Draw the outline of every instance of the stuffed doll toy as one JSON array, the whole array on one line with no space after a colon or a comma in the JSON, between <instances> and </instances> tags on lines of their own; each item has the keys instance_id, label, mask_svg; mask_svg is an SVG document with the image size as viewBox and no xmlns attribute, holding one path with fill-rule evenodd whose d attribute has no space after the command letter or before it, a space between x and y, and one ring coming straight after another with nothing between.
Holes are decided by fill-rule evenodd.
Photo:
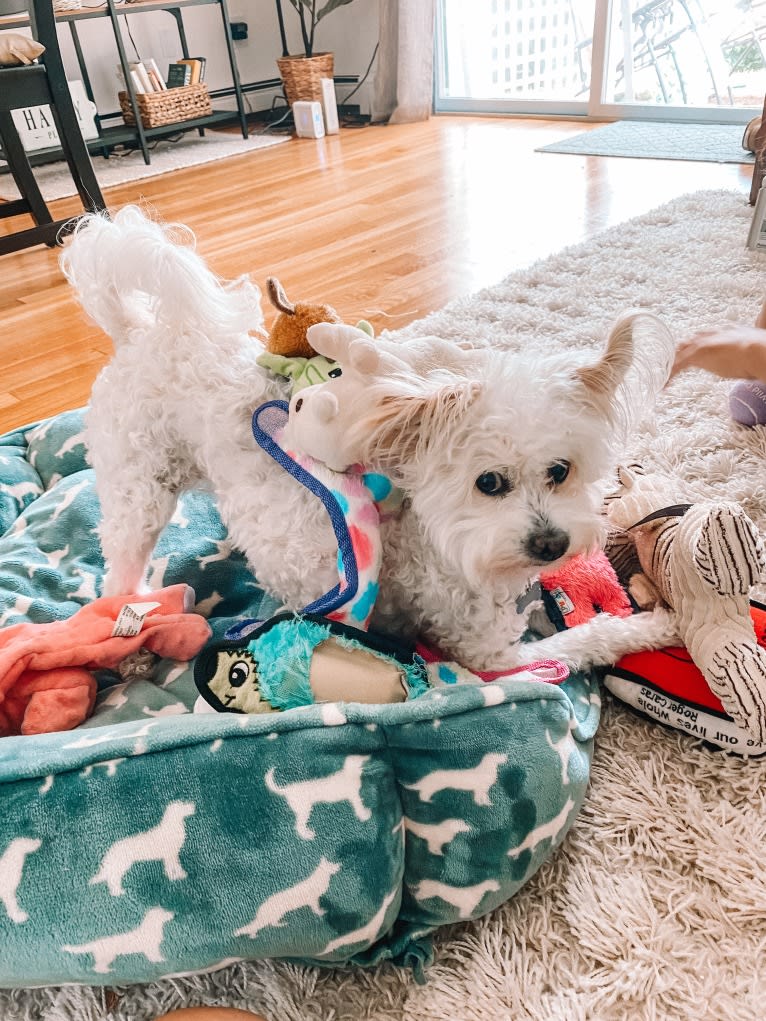
<instances>
[{"instance_id":1,"label":"stuffed doll toy","mask_svg":"<svg viewBox=\"0 0 766 1021\"><path fill-rule=\"evenodd\" d=\"M319 323L341 323L338 314L330 305L306 303L290 303L280 282L274 277L268 277L267 282L267 292L271 302L279 311L265 343L267 350L257 358L257 363L277 375L285 377L291 381L293 393L312 385L326 382L336 366L334 361L315 351L308 339L307 332L312 325ZM356 327L373 337L373 327L363 319Z\"/></svg>"},{"instance_id":2,"label":"stuffed doll toy","mask_svg":"<svg viewBox=\"0 0 766 1021\"><path fill-rule=\"evenodd\" d=\"M750 588L761 579L766 561L763 542L756 527L738 505L726 502L677 503L679 487L673 480L658 475L646 476L638 466L619 469L620 491L608 504L607 517L620 536L617 548L623 564L631 561L625 554L625 535L631 535L642 573L628 579L629 590L640 606L665 605L675 612L680 639L711 690L735 724L759 745L766 745L766 651L757 640L749 598Z\"/></svg>"},{"instance_id":3,"label":"stuffed doll toy","mask_svg":"<svg viewBox=\"0 0 766 1021\"><path fill-rule=\"evenodd\" d=\"M397 703L424 693L430 686L424 663L415 651L368 632L363 632L326 617L304 612L299 615L283 613L269 619L243 640L237 638L206 648L195 663L195 681L204 698L218 711L248 713L276 712L318 702Z\"/></svg>"}]
</instances>

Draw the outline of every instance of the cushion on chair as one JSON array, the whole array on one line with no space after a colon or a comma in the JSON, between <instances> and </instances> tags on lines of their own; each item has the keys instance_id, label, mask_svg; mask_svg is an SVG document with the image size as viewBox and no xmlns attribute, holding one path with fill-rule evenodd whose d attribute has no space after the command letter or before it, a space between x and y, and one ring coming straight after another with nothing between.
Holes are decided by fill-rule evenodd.
<instances>
[{"instance_id":1,"label":"cushion on chair","mask_svg":"<svg viewBox=\"0 0 766 1021\"><path fill-rule=\"evenodd\" d=\"M419 969L430 957L429 934L440 925L485 914L513 895L562 841L583 802L600 702L595 680L575 674L560 686L518 681L441 688L399 705L321 704L264 717L192 712L197 695L189 665L163 661L152 682L99 674L100 695L94 716L76 732L0 739L0 987L76 982L114 985L214 967L241 958L276 957L326 964L396 961ZM102 566L95 531L100 513L81 438L82 414L73 412L0 438L0 624L65 618L101 591ZM231 551L212 498L199 491L185 495L153 554L154 584L191 583L217 637L240 616L268 616L277 606L258 588L241 555Z\"/></svg>"},{"instance_id":2,"label":"cushion on chair","mask_svg":"<svg viewBox=\"0 0 766 1021\"><path fill-rule=\"evenodd\" d=\"M29 65L45 51L45 47L32 38L16 33L0 33L0 66Z\"/></svg>"}]
</instances>

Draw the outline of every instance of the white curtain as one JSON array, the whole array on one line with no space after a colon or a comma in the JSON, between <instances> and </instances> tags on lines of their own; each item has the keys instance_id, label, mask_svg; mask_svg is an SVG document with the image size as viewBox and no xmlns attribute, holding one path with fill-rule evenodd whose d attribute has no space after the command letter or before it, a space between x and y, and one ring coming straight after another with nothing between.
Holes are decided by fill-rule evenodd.
<instances>
[{"instance_id":1,"label":"white curtain","mask_svg":"<svg viewBox=\"0 0 766 1021\"><path fill-rule=\"evenodd\" d=\"M372 120L393 123L405 123L429 119L432 110L433 96L434 35L435 29L436 0L379 0L379 45L373 94Z\"/></svg>"}]
</instances>

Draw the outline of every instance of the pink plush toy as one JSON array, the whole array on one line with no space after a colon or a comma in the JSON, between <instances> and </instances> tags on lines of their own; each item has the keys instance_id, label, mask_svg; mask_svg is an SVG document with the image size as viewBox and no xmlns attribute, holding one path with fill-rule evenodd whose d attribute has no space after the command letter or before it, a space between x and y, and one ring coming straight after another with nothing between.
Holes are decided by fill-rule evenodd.
<instances>
[{"instance_id":1,"label":"pink plush toy","mask_svg":"<svg viewBox=\"0 0 766 1021\"><path fill-rule=\"evenodd\" d=\"M628 596L622 587L610 562L601 550L587 557L581 555L575 556L557 570L542 573L540 577L541 584L555 599L567 627L571 628L594 617L598 609L616 616L627 617L633 612Z\"/></svg>"},{"instance_id":2,"label":"pink plush toy","mask_svg":"<svg viewBox=\"0 0 766 1021\"><path fill-rule=\"evenodd\" d=\"M143 648L167 658L186 661L195 657L210 636L210 628L204 617L190 611L194 605L194 593L190 586L178 584L146 595L138 594L100 598L84 606L68 619L44 623L20 623L0 630L0 736L39 734L72 729L87 719L93 710L97 687L93 671L97 669L114 669L128 656Z\"/></svg>"}]
</instances>

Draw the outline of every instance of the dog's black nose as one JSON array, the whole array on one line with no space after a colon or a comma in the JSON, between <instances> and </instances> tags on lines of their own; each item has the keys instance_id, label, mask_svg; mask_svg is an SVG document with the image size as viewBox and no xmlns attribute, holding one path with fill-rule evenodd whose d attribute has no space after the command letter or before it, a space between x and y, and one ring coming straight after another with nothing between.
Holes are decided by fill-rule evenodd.
<instances>
[{"instance_id":1,"label":"dog's black nose","mask_svg":"<svg viewBox=\"0 0 766 1021\"><path fill-rule=\"evenodd\" d=\"M560 558L568 550L570 543L570 538L567 533L556 527L547 527L530 533L527 538L525 544L526 551L531 560L546 563L552 562Z\"/></svg>"}]
</instances>

